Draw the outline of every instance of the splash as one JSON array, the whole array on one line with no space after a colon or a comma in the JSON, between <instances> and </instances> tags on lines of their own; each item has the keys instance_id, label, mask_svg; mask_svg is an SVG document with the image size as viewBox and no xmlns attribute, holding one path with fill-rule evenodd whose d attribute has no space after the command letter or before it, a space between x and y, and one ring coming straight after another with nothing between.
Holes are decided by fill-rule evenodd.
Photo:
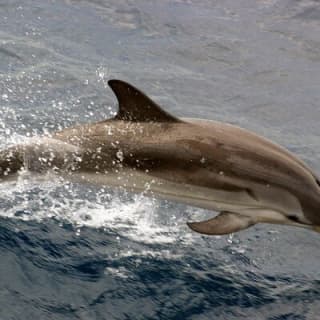
<instances>
[{"instance_id":1,"label":"splash","mask_svg":"<svg viewBox=\"0 0 320 320\"><path fill-rule=\"evenodd\" d=\"M168 207L165 201L159 201L153 198L149 198L142 194L130 194L123 190L117 190L106 188L99 188L67 182L50 172L40 175L25 171L20 173L15 181L4 182L0 183L0 216L17 220L44 222L49 219L55 220L63 227L65 223L71 224L74 228L76 234L80 234L83 227L101 229L139 242L149 244L155 243L160 244L169 244L179 241L190 242L192 237L187 231L185 214L180 217L175 206ZM2 108L4 117L0 122L0 149L4 149L15 144L24 143L31 138L17 133L17 122L8 121L16 118L16 113L12 107ZM97 74L100 80L104 82L107 76L108 71L99 67ZM120 160L123 156L120 150L117 155Z\"/></svg>"},{"instance_id":2,"label":"splash","mask_svg":"<svg viewBox=\"0 0 320 320\"><path fill-rule=\"evenodd\" d=\"M63 227L64 222L73 224L76 234L80 234L83 227L102 229L108 232L112 232L135 241L146 243L159 243L164 244L173 243L183 238L187 242L191 237L181 235L186 234L185 217L178 217L167 208L159 201L153 198L149 198L143 194L130 194L125 191L105 188L97 189L93 187L70 183L49 172L44 175L35 175L25 170L18 177L17 181L0 183L0 216L27 221L35 221L42 222L48 219L56 219Z\"/></svg>"}]
</instances>

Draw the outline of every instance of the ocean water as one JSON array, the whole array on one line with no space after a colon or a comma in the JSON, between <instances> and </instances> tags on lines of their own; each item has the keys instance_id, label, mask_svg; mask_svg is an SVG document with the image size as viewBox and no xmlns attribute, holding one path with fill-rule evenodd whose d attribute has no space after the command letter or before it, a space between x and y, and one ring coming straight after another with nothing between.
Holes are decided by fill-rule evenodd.
<instances>
[{"instance_id":1,"label":"ocean water","mask_svg":"<svg viewBox=\"0 0 320 320\"><path fill-rule=\"evenodd\" d=\"M274 0L204 1L188 0L58 0L26 1L2 0L0 4L0 149L34 135L52 131L76 124L96 121L110 117L116 110L116 100L106 83L109 78L124 79L142 89L174 115L212 119L232 123L257 132L287 147L320 173L320 1ZM49 174L41 177L33 176L26 172L15 181L0 184L0 320L55 319L122 319L190 319L320 320L320 235L305 230L279 226L259 225L232 236L206 237L191 232L184 222L212 216L210 212L193 207L146 197L142 194L132 194L119 190L76 184L65 184Z\"/></svg>"}]
</instances>

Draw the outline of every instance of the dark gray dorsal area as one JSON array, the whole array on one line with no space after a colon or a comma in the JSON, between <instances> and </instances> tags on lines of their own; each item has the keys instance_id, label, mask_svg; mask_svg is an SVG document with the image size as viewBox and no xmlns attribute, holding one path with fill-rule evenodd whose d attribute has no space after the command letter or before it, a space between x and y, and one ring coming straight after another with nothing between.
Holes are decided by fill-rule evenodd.
<instances>
[{"instance_id":1,"label":"dark gray dorsal area","mask_svg":"<svg viewBox=\"0 0 320 320\"><path fill-rule=\"evenodd\" d=\"M171 115L166 112L158 105L142 92L130 84L120 80L111 80L107 82L115 94L118 100L119 106L119 111L114 119L117 120L131 121L142 122L180 122L180 120Z\"/></svg>"}]
</instances>

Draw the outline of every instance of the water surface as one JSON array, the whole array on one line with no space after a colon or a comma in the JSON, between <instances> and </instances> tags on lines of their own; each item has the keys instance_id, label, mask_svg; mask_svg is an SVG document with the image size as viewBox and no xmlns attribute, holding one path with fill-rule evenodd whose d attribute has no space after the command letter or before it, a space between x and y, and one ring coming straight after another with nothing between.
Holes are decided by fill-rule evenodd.
<instances>
[{"instance_id":1,"label":"water surface","mask_svg":"<svg viewBox=\"0 0 320 320\"><path fill-rule=\"evenodd\" d=\"M109 78L118 78L131 82L149 94L169 112L178 116L221 120L253 130L285 146L307 162L316 172L320 173L320 93L319 86L320 64L320 6L318 1L273 0L267 1L123 0L102 1L68 0L18 1L9 0L0 2L0 147L23 141L25 137L52 131L75 124L91 122L109 117L116 111L115 97L105 84ZM113 190L73 184L64 184L50 175L40 180L27 174L17 182L0 185L0 319L9 319L212 319L315 320L320 312L320 263L319 236L306 230L260 225L229 237L204 237L193 233L184 225L187 220L207 217L213 214L200 209Z\"/></svg>"}]
</instances>

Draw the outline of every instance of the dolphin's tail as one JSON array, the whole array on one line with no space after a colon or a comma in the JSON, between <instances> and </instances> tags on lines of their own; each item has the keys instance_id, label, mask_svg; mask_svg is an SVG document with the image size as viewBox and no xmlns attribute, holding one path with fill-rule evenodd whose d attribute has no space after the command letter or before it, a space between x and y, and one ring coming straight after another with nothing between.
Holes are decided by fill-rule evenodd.
<instances>
[{"instance_id":1,"label":"dolphin's tail","mask_svg":"<svg viewBox=\"0 0 320 320\"><path fill-rule=\"evenodd\" d=\"M9 176L16 173L24 167L24 154L23 149L20 145L3 150L0 151L0 179L4 179Z\"/></svg>"}]
</instances>

